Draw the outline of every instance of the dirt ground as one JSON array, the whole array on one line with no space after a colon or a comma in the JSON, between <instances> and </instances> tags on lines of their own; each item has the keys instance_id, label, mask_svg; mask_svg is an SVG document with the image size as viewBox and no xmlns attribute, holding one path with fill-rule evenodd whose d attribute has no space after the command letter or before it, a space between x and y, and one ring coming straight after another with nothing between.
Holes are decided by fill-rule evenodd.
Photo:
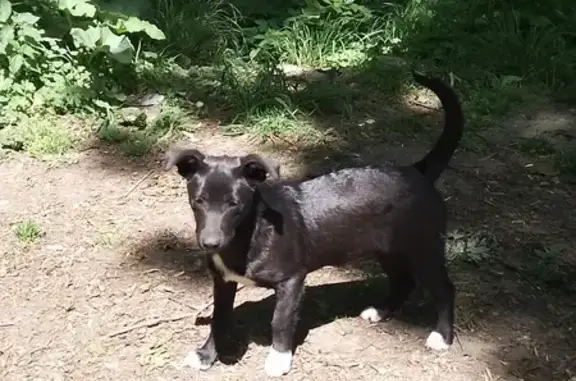
<instances>
[{"instance_id":1,"label":"dirt ground","mask_svg":"<svg viewBox=\"0 0 576 381\"><path fill-rule=\"evenodd\" d=\"M265 290L241 289L236 302L237 344L225 364L219 362L206 373L180 368L187 351L201 344L208 332L207 319L210 315L211 285L201 255L195 250L192 215L187 203L183 183L175 172L162 172L158 162L117 161L112 153L101 149L92 149L68 157L66 161L44 162L18 155L0 164L0 379L5 381L44 380L265 380L263 365L269 343L272 294ZM451 226L464 229L488 229L495 235L502 258L486 266L454 265L451 272L458 290L458 342L446 353L432 353L423 346L435 318L427 298L415 294L399 318L389 323L370 324L357 317L361 309L385 294L385 277L368 276L354 265L342 269L326 268L310 275L302 321L303 345L298 348L288 380L450 380L454 381L493 380L568 381L576 378L576 300L573 294L551 293L520 273L523 252L532 244L551 241L575 245L574 185L551 180L531 171L522 160L506 153L485 157L459 153L440 183L452 213ZM263 150L238 137L202 136L194 144L213 153ZM37 242L26 247L19 243L10 229L12 223L28 219L38 222L43 234ZM374 155L407 162L425 152L423 147L392 147ZM296 173L300 164L291 152L274 155L285 164L286 173Z\"/></svg>"}]
</instances>

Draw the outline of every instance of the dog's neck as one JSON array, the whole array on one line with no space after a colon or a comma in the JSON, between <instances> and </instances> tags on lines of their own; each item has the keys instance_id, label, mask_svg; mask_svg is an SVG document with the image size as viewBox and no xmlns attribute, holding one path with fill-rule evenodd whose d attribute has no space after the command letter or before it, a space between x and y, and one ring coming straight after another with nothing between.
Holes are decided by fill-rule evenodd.
<instances>
[{"instance_id":1,"label":"dog's neck","mask_svg":"<svg viewBox=\"0 0 576 381\"><path fill-rule=\"evenodd\" d=\"M242 217L237 227L236 226L234 237L226 249L222 250L222 253L227 257L229 252L231 255L240 256L245 258L248 252L249 248L256 225L258 213L259 202L259 197L255 191L252 202L247 213Z\"/></svg>"}]
</instances>

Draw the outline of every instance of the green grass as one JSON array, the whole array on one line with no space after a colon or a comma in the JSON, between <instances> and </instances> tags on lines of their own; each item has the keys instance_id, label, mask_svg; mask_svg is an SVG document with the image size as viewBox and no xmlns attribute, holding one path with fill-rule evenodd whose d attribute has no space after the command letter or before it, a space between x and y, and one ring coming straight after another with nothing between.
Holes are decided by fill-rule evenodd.
<instances>
[{"instance_id":1,"label":"green grass","mask_svg":"<svg viewBox=\"0 0 576 381\"><path fill-rule=\"evenodd\" d=\"M263 0L227 2L220 0L151 0L143 2L103 1L108 7L150 20L164 32L166 39L157 41L133 41L139 50L133 67L119 71L109 70L108 87L97 91L118 94L125 91L156 90L167 96L169 106L155 122L142 128L119 126L111 119L107 127L98 131L99 139L118 146L129 156L139 156L164 146L176 137L189 119L206 117L220 121L227 133L247 132L266 139L284 134L308 136L314 128L318 136L325 134L337 135L343 140L357 140L365 135L373 139L402 134L424 139L425 130L413 117L401 98L414 87L407 70L416 67L452 80L463 100L469 132L505 128L505 119L515 108L543 98L557 99L570 92L576 80L573 64L576 60L574 9L569 0L554 0L546 5L525 1L513 3L407 0L392 3L372 0L341 1ZM60 154L74 147L79 140L68 126L21 123L16 129L25 149L35 154ZM297 86L277 69L282 64L341 68L343 75L312 82L305 80ZM550 156L564 172L573 172L575 165L570 152L554 153L541 141L520 141L517 148L527 155ZM358 132L358 121L368 117L383 121ZM471 132L462 146L468 146L475 135ZM121 104L111 104L111 114ZM392 123L397 123L396 131L391 130ZM206 106L194 107L199 101Z\"/></svg>"},{"instance_id":2,"label":"green grass","mask_svg":"<svg viewBox=\"0 0 576 381\"><path fill-rule=\"evenodd\" d=\"M183 62L200 64L211 63L218 59L224 50L231 46L234 47L241 38L242 31L236 20L239 16L231 3L220 0L199 1L177 0L153 0L148 11L149 18L165 33L167 38L162 45L163 51L170 55L181 58Z\"/></svg>"},{"instance_id":3,"label":"green grass","mask_svg":"<svg viewBox=\"0 0 576 381\"><path fill-rule=\"evenodd\" d=\"M547 138L543 136L535 136L530 138L521 140L518 146L518 150L523 153L536 156L549 155L555 153L556 151L554 144Z\"/></svg>"},{"instance_id":4,"label":"green grass","mask_svg":"<svg viewBox=\"0 0 576 381\"><path fill-rule=\"evenodd\" d=\"M268 111L260 113L256 113L252 115L251 131L259 137L265 140L270 137L284 134L285 135L297 135L302 136L311 131L311 127L301 119L297 118L296 114L291 114L287 111L282 109L272 109Z\"/></svg>"},{"instance_id":5,"label":"green grass","mask_svg":"<svg viewBox=\"0 0 576 381\"><path fill-rule=\"evenodd\" d=\"M573 281L575 273L573 266L569 264L566 260L569 254L570 247L566 245L557 243L546 245L541 245L543 247L535 248L528 252L525 260L521 268L526 277L538 285L559 291L563 291L571 294L576 291L576 288Z\"/></svg>"},{"instance_id":6,"label":"green grass","mask_svg":"<svg viewBox=\"0 0 576 381\"><path fill-rule=\"evenodd\" d=\"M74 148L80 138L78 130L77 121L73 119L62 118L46 115L40 115L36 117L26 118L22 118L19 124L14 126L10 126L0 130L0 143L3 145L19 147L35 157L42 157L48 155L60 155L65 153Z\"/></svg>"},{"instance_id":7,"label":"green grass","mask_svg":"<svg viewBox=\"0 0 576 381\"><path fill-rule=\"evenodd\" d=\"M554 165L559 172L566 175L576 175L576 150L573 148L563 149L557 148L552 140L544 136L539 135L529 138L520 140L516 147L519 152L532 157L541 157L548 158Z\"/></svg>"},{"instance_id":8,"label":"green grass","mask_svg":"<svg viewBox=\"0 0 576 381\"><path fill-rule=\"evenodd\" d=\"M305 19L297 19L287 22L285 26L277 30L269 29L262 36L262 40L251 54L256 57L263 53L277 57L283 62L292 64L319 67L328 67L335 66L346 67L363 63L368 57L368 50L379 43L381 39L385 38L385 25L377 20L364 32L361 20L344 18L327 19L323 25L315 25L310 23Z\"/></svg>"},{"instance_id":9,"label":"green grass","mask_svg":"<svg viewBox=\"0 0 576 381\"><path fill-rule=\"evenodd\" d=\"M159 113L153 116L152 120L146 117L144 113L138 115L134 120L126 121L119 120L115 118L108 118L103 122L98 131L98 138L102 141L109 144L116 144L122 153L129 157L138 157L146 155L155 149L165 148L173 139L177 138L182 131L190 128L186 121L192 116L177 105L168 104L162 107Z\"/></svg>"},{"instance_id":10,"label":"green grass","mask_svg":"<svg viewBox=\"0 0 576 381\"><path fill-rule=\"evenodd\" d=\"M12 230L18 241L24 244L31 243L35 241L40 237L41 233L40 227L33 221L29 220L25 220L12 225Z\"/></svg>"},{"instance_id":11,"label":"green grass","mask_svg":"<svg viewBox=\"0 0 576 381\"><path fill-rule=\"evenodd\" d=\"M557 152L555 159L556 166L562 173L574 176L576 176L576 148L568 151L561 151Z\"/></svg>"},{"instance_id":12,"label":"green grass","mask_svg":"<svg viewBox=\"0 0 576 381\"><path fill-rule=\"evenodd\" d=\"M469 5L454 1L434 2L408 0L394 5L368 1L345 4L334 1L320 4L291 1L273 6L267 2L238 3L239 14L225 9L221 3L213 2L221 10L219 17L228 17L243 30L243 44L230 44L218 64L213 83L202 87L202 92L213 95L205 101L215 104L229 116L228 122L249 131L295 132L294 120L305 119L310 115L323 117L333 115L348 119L357 118L359 113L378 113L380 105L402 94L412 84L405 74L377 69L388 68L382 57L404 61L405 68L415 64L433 72L452 73L463 99L470 129L498 128L500 122L514 106L530 102L537 97L553 96L572 82L574 74L570 69L576 50L567 36L575 30L567 17L568 2L560 0L553 2L561 12L554 12L526 3L515 8L503 5L479 4ZM358 77L356 81L324 81L296 91L290 87L274 68L279 62L306 66L347 68ZM231 29L217 22L215 28Z\"/></svg>"}]
</instances>

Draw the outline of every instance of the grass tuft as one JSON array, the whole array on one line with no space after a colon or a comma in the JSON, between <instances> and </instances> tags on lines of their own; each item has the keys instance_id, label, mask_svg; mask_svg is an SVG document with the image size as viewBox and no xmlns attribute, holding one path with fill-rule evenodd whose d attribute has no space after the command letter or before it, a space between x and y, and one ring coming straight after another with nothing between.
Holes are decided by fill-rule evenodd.
<instances>
[{"instance_id":1,"label":"grass tuft","mask_svg":"<svg viewBox=\"0 0 576 381\"><path fill-rule=\"evenodd\" d=\"M211 63L219 58L228 47L237 45L242 36L242 31L237 21L239 14L232 4L221 0L154 0L149 10L149 18L166 34L166 39L162 45L162 49L166 54L180 58L182 62L200 64Z\"/></svg>"},{"instance_id":2,"label":"grass tuft","mask_svg":"<svg viewBox=\"0 0 576 381\"><path fill-rule=\"evenodd\" d=\"M543 245L542 247L533 249L529 254L522 266L522 270L528 278L532 280L537 284L559 291L564 291L570 293L576 292L576 287L573 281L575 273L573 267L566 259L570 250L570 246L559 243L555 243L548 245Z\"/></svg>"},{"instance_id":3,"label":"grass tuft","mask_svg":"<svg viewBox=\"0 0 576 381\"><path fill-rule=\"evenodd\" d=\"M535 136L530 138L521 140L518 146L518 150L526 154L537 156L542 156L554 154L556 151L554 144L547 138L543 136Z\"/></svg>"},{"instance_id":4,"label":"grass tuft","mask_svg":"<svg viewBox=\"0 0 576 381\"><path fill-rule=\"evenodd\" d=\"M33 221L29 220L25 220L17 223L12 226L12 230L18 241L24 244L32 243L40 237L41 233L40 227Z\"/></svg>"},{"instance_id":5,"label":"grass tuft","mask_svg":"<svg viewBox=\"0 0 576 381\"><path fill-rule=\"evenodd\" d=\"M563 173L569 175L576 176L576 148L571 150L563 151L558 152L555 159L557 168Z\"/></svg>"},{"instance_id":6,"label":"grass tuft","mask_svg":"<svg viewBox=\"0 0 576 381\"><path fill-rule=\"evenodd\" d=\"M188 129L189 124L184 123L189 114L177 105L172 105L168 104L161 109L159 113L149 120L143 110L134 121L124 122L122 126L116 118L109 118L104 121L98 131L98 138L102 141L111 144L117 144L121 152L130 157L138 157L146 155L155 149L165 148L170 142L178 137L183 130Z\"/></svg>"},{"instance_id":7,"label":"grass tuft","mask_svg":"<svg viewBox=\"0 0 576 381\"><path fill-rule=\"evenodd\" d=\"M31 155L37 157L42 157L48 155L61 155L74 148L80 139L75 120L71 118L69 119L43 115L39 115L35 117L23 117L18 125L12 125L0 130L0 144L9 147L17 147L26 151Z\"/></svg>"}]
</instances>

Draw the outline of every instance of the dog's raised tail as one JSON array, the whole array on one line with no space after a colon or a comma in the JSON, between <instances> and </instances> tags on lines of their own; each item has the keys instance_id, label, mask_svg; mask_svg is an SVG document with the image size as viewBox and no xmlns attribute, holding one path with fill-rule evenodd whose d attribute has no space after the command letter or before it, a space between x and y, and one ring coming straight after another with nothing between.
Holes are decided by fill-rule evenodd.
<instances>
[{"instance_id":1,"label":"dog's raised tail","mask_svg":"<svg viewBox=\"0 0 576 381\"><path fill-rule=\"evenodd\" d=\"M412 72L416 82L433 91L440 100L444 111L444 130L431 151L423 158L412 165L432 182L436 181L447 167L462 137L464 124L464 117L459 98L453 88L438 78L425 76L416 72Z\"/></svg>"}]
</instances>

